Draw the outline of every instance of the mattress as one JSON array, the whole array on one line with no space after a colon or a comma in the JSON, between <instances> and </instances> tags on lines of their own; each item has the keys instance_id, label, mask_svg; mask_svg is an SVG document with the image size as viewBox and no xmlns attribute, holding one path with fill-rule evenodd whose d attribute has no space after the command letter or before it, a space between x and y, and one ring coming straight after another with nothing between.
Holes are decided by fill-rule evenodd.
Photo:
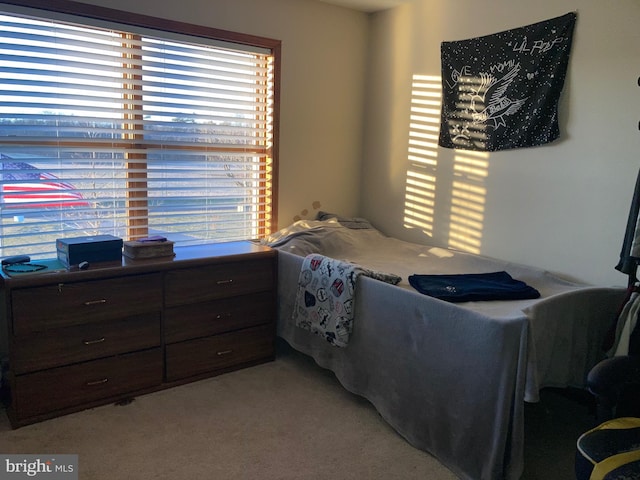
<instances>
[{"instance_id":1,"label":"mattress","mask_svg":"<svg viewBox=\"0 0 640 480\"><path fill-rule=\"evenodd\" d=\"M384 418L412 444L434 455L462 479L518 479L523 471L524 426L524 401L538 402L540 389L549 386L583 386L587 371L604 356L600 346L624 293L622 288L597 287L575 282L543 270L515 263L433 246L416 244L387 237L364 220L348 226L334 219L322 221L299 221L263 241L279 250L278 311L278 334L295 348L313 357L319 365L332 370L345 388L370 400ZM319 336L296 327L293 315L296 289L303 258L311 252L358 264L368 269L399 275L403 280L396 286L368 278L359 278L355 292L355 311L352 334L347 348L331 346ZM503 271L537 289L541 295L536 299L451 303L418 293L406 280L413 274L451 274L482 273Z\"/></svg>"}]
</instances>

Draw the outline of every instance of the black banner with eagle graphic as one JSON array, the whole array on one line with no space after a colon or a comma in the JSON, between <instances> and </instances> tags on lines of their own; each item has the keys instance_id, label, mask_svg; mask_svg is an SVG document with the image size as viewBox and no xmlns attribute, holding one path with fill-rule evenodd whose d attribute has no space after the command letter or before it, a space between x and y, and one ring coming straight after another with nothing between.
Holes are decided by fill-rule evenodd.
<instances>
[{"instance_id":1,"label":"black banner with eagle graphic","mask_svg":"<svg viewBox=\"0 0 640 480\"><path fill-rule=\"evenodd\" d=\"M559 137L558 114L558 104L565 80L576 17L576 13L569 13L560 17L491 35L461 41L443 42L441 48L443 97L439 145L449 148L483 151L495 151L536 146L552 142Z\"/></svg>"}]
</instances>

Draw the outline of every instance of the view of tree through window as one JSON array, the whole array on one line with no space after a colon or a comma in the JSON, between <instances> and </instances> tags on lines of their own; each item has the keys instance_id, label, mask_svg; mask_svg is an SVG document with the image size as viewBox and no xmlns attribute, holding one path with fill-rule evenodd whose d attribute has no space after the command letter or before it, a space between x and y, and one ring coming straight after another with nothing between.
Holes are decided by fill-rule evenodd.
<instances>
[{"instance_id":1,"label":"view of tree through window","mask_svg":"<svg viewBox=\"0 0 640 480\"><path fill-rule=\"evenodd\" d=\"M25 253L37 256L54 256L56 238L112 233L126 240L160 234L182 245L255 238L270 232L272 209L274 56L256 49L220 47L187 39L93 27L4 13L0 20L0 256Z\"/></svg>"}]
</instances>

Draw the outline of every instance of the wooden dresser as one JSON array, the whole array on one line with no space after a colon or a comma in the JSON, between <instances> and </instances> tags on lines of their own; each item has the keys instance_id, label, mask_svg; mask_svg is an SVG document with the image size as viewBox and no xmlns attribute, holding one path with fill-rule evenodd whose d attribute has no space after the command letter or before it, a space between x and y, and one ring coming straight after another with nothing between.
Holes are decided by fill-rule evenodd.
<instances>
[{"instance_id":1,"label":"wooden dresser","mask_svg":"<svg viewBox=\"0 0 640 480\"><path fill-rule=\"evenodd\" d=\"M14 428L64 414L193 381L274 359L276 279L276 251L248 242L232 242L205 246L176 248L175 258L132 260L123 257L121 264L96 265L82 271L66 271L2 277L0 348L4 360L3 385L9 418Z\"/></svg>"}]
</instances>

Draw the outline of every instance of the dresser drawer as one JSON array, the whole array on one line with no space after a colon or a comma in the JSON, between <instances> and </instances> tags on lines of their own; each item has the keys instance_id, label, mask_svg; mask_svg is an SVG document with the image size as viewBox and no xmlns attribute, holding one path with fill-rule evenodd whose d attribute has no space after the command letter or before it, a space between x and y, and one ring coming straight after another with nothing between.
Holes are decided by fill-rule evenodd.
<instances>
[{"instance_id":1,"label":"dresser drawer","mask_svg":"<svg viewBox=\"0 0 640 480\"><path fill-rule=\"evenodd\" d=\"M168 308L165 313L165 338L167 343L171 343L245 328L272 322L274 315L273 293L268 291L255 294L194 304Z\"/></svg>"},{"instance_id":2,"label":"dresser drawer","mask_svg":"<svg viewBox=\"0 0 640 480\"><path fill-rule=\"evenodd\" d=\"M267 325L235 332L172 344L166 346L166 370L167 380L171 381L242 364L246 362L263 359L267 360L273 358L274 352L274 325Z\"/></svg>"},{"instance_id":3,"label":"dresser drawer","mask_svg":"<svg viewBox=\"0 0 640 480\"><path fill-rule=\"evenodd\" d=\"M160 274L148 274L81 282L61 283L31 288L16 289L12 291L11 298L13 313L13 329L15 335L24 335L29 333L68 326L102 321L162 309L162 283Z\"/></svg>"},{"instance_id":4,"label":"dresser drawer","mask_svg":"<svg viewBox=\"0 0 640 480\"><path fill-rule=\"evenodd\" d=\"M272 258L263 258L223 263L201 267L175 270L167 273L166 279L165 306L172 306L205 301L267 290L274 288L274 262Z\"/></svg>"},{"instance_id":5,"label":"dresser drawer","mask_svg":"<svg viewBox=\"0 0 640 480\"><path fill-rule=\"evenodd\" d=\"M20 376L15 378L15 410L18 417L22 419L102 399L107 399L126 393L158 385L162 382L162 371L163 363L161 347L126 355L112 357Z\"/></svg>"},{"instance_id":6,"label":"dresser drawer","mask_svg":"<svg viewBox=\"0 0 640 480\"><path fill-rule=\"evenodd\" d=\"M11 367L15 373L20 374L129 352L161 346L161 330L160 313L141 315L114 321L107 321L51 330L15 337L12 346L13 353Z\"/></svg>"}]
</instances>

